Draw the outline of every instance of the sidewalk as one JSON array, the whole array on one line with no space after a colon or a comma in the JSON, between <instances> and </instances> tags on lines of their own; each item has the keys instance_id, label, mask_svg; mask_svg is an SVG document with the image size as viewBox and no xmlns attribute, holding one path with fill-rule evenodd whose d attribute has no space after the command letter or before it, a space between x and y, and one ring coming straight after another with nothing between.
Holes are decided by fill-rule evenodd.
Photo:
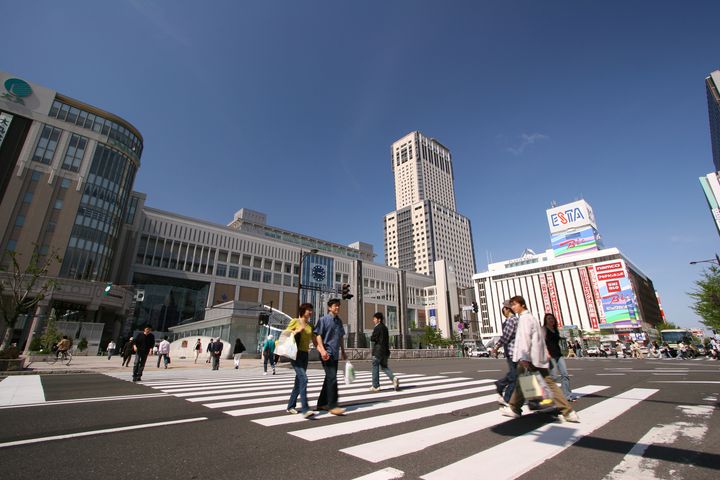
<instances>
[{"instance_id":1,"label":"sidewalk","mask_svg":"<svg viewBox=\"0 0 720 480\"><path fill-rule=\"evenodd\" d=\"M86 373L114 373L126 371L131 375L134 357L130 359L130 367L122 367L122 358L114 355L110 360L105 356L74 356L69 365L63 365L59 362L50 364L42 360L30 362L26 362L26 370L15 372L7 372L8 375L37 374ZM167 370L211 369L210 364L205 362L205 357L199 358L196 364L192 358L172 358ZM262 368L262 361L257 358L242 358L240 362L240 369L246 370ZM157 365L157 356L149 356L145 366L145 371L164 370L163 364L158 370ZM220 364L220 369L234 369L234 363L232 359L221 359ZM281 364L279 368L290 364Z\"/></svg>"}]
</instances>

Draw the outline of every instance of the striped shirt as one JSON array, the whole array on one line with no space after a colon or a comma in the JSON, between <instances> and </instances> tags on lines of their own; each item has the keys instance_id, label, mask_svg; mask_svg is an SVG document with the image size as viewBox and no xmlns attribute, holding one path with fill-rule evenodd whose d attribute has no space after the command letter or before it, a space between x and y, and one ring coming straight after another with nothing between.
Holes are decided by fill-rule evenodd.
<instances>
[{"instance_id":1,"label":"striped shirt","mask_svg":"<svg viewBox=\"0 0 720 480\"><path fill-rule=\"evenodd\" d=\"M496 344L496 348L503 346L505 350L505 358L512 358L514 349L518 321L518 317L516 315L512 315L507 318L503 324L503 329L501 337Z\"/></svg>"}]
</instances>

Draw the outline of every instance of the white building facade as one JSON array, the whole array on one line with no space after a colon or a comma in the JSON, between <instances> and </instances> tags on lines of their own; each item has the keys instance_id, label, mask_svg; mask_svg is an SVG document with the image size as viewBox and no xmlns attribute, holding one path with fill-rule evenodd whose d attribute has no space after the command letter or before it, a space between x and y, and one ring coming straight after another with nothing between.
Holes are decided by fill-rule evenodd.
<instances>
[{"instance_id":1,"label":"white building facade","mask_svg":"<svg viewBox=\"0 0 720 480\"><path fill-rule=\"evenodd\" d=\"M449 150L437 141L417 132L411 132L393 144L391 148L391 159L395 182L396 210L384 216L385 240L385 263L390 266L433 276L435 261L445 260L454 265L459 285L468 287L475 270L475 262L470 220L456 211L452 158Z\"/></svg>"}]
</instances>

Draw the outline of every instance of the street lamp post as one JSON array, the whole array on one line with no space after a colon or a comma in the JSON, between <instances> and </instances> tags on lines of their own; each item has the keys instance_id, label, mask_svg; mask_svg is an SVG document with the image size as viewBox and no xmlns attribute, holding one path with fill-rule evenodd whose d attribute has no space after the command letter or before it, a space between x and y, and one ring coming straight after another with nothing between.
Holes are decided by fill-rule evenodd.
<instances>
[{"instance_id":1,"label":"street lamp post","mask_svg":"<svg viewBox=\"0 0 720 480\"><path fill-rule=\"evenodd\" d=\"M714 259L710 259L697 261L690 261L689 264L693 265L701 263L713 263L717 265L720 265L720 255L716 254Z\"/></svg>"},{"instance_id":2,"label":"street lamp post","mask_svg":"<svg viewBox=\"0 0 720 480\"><path fill-rule=\"evenodd\" d=\"M298 274L298 290L297 288L298 295L298 309L301 302L301 290L302 268L304 256L311 254L316 254L318 251L318 249L312 249L307 252L303 252L301 248L300 252L300 256Z\"/></svg>"}]
</instances>

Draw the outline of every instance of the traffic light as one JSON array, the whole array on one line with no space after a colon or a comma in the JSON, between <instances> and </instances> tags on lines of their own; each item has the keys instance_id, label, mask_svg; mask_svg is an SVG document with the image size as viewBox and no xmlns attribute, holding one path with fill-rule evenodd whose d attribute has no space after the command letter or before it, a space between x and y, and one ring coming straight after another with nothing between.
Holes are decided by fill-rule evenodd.
<instances>
[{"instance_id":1,"label":"traffic light","mask_svg":"<svg viewBox=\"0 0 720 480\"><path fill-rule=\"evenodd\" d=\"M109 295L112 289L112 282L108 282L106 285L106 286L103 291L103 295L107 296L108 295Z\"/></svg>"},{"instance_id":2,"label":"traffic light","mask_svg":"<svg viewBox=\"0 0 720 480\"><path fill-rule=\"evenodd\" d=\"M478 309L478 305L476 301L473 301L472 304L472 308L474 313L478 313L479 307Z\"/></svg>"},{"instance_id":3,"label":"traffic light","mask_svg":"<svg viewBox=\"0 0 720 480\"><path fill-rule=\"evenodd\" d=\"M341 291L342 299L347 300L351 299L354 295L353 296L350 292L350 285L348 284L342 284Z\"/></svg>"},{"instance_id":4,"label":"traffic light","mask_svg":"<svg viewBox=\"0 0 720 480\"><path fill-rule=\"evenodd\" d=\"M260 312L259 315L258 320L258 324L261 326L268 325L270 317L270 315L266 312Z\"/></svg>"}]
</instances>

